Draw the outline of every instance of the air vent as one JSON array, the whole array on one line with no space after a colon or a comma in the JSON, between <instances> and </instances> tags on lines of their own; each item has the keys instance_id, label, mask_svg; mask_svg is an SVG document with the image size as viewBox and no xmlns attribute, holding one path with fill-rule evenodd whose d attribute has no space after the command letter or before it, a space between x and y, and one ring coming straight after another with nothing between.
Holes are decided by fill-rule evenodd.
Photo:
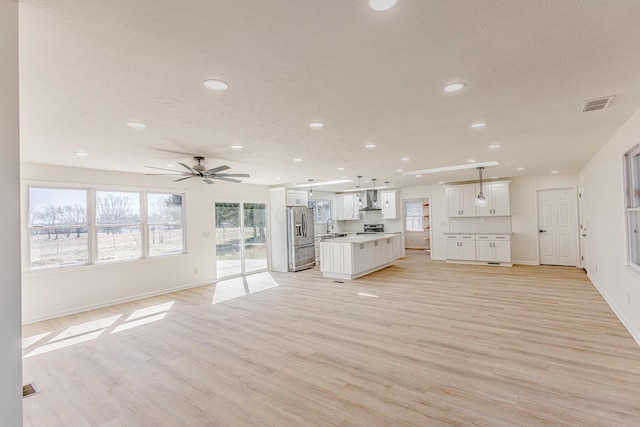
<instances>
[{"instance_id":1,"label":"air vent","mask_svg":"<svg viewBox=\"0 0 640 427\"><path fill-rule=\"evenodd\" d=\"M609 107L614 97L615 96L610 96L606 97L584 101L583 112L602 110Z\"/></svg>"}]
</instances>

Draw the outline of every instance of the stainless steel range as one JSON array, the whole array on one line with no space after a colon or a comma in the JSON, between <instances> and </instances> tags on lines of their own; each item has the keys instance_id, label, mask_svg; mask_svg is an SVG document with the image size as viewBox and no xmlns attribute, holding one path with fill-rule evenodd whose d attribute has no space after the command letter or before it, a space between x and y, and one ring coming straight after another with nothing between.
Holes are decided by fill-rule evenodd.
<instances>
[{"instance_id":1,"label":"stainless steel range","mask_svg":"<svg viewBox=\"0 0 640 427\"><path fill-rule=\"evenodd\" d=\"M356 234L372 234L383 233L384 231L384 224L364 224L364 230L363 232L359 232Z\"/></svg>"}]
</instances>

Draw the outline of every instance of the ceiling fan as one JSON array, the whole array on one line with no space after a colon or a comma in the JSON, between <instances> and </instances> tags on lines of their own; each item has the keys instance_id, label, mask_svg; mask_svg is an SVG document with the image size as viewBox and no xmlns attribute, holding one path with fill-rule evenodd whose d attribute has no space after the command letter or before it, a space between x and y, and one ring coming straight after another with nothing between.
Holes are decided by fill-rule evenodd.
<instances>
[{"instance_id":1,"label":"ceiling fan","mask_svg":"<svg viewBox=\"0 0 640 427\"><path fill-rule=\"evenodd\" d=\"M175 163L186 169L186 171L180 171L150 166L144 166L150 168L174 172L171 174L146 174L149 175L173 175L184 176L173 181L176 182L186 180L192 178L202 178L202 180L208 184L213 184L215 180L219 180L237 183L241 183L242 181L234 178L249 178L250 174L226 173L219 173L225 170L230 169L230 167L226 165L220 166L214 168L208 169L201 163L206 159L201 156L194 156L193 159L198 163L191 167L183 163L177 162Z\"/></svg>"}]
</instances>

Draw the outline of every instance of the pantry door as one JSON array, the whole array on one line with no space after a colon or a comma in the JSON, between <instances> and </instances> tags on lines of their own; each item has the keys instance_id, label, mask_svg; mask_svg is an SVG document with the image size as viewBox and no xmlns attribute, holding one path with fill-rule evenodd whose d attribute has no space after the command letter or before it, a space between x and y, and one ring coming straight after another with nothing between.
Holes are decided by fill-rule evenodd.
<instances>
[{"instance_id":1,"label":"pantry door","mask_svg":"<svg viewBox=\"0 0 640 427\"><path fill-rule=\"evenodd\" d=\"M538 190L537 194L538 214L538 225L540 264L571 266L578 266L578 236L576 188L565 188L567 189Z\"/></svg>"}]
</instances>

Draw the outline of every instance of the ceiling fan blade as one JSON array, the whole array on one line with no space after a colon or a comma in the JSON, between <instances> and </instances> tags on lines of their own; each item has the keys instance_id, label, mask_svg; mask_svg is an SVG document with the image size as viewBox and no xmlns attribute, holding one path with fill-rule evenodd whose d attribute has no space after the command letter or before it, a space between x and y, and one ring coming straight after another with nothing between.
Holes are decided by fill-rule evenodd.
<instances>
[{"instance_id":1,"label":"ceiling fan blade","mask_svg":"<svg viewBox=\"0 0 640 427\"><path fill-rule=\"evenodd\" d=\"M159 170L170 171L176 173L182 173L184 172L177 171L174 169L170 169L157 167L149 166L144 166L147 168L157 169Z\"/></svg>"},{"instance_id":2,"label":"ceiling fan blade","mask_svg":"<svg viewBox=\"0 0 640 427\"><path fill-rule=\"evenodd\" d=\"M211 175L224 170L230 169L230 167L226 165L225 165L210 169L205 171L204 174L209 175Z\"/></svg>"},{"instance_id":3,"label":"ceiling fan blade","mask_svg":"<svg viewBox=\"0 0 640 427\"><path fill-rule=\"evenodd\" d=\"M222 177L215 175L211 176L210 177L210 178L215 179L231 182L236 183L241 183L242 181L235 179Z\"/></svg>"},{"instance_id":4,"label":"ceiling fan blade","mask_svg":"<svg viewBox=\"0 0 640 427\"><path fill-rule=\"evenodd\" d=\"M159 173L155 174L144 174L147 176L183 176L187 174L180 173L166 174Z\"/></svg>"},{"instance_id":5,"label":"ceiling fan blade","mask_svg":"<svg viewBox=\"0 0 640 427\"><path fill-rule=\"evenodd\" d=\"M206 177L204 177L203 180L205 182L208 184L215 184L213 183L215 182L210 179Z\"/></svg>"},{"instance_id":6,"label":"ceiling fan blade","mask_svg":"<svg viewBox=\"0 0 640 427\"><path fill-rule=\"evenodd\" d=\"M198 175L188 175L190 176L186 176L186 177L175 180L172 182L177 182L192 178Z\"/></svg>"},{"instance_id":7,"label":"ceiling fan blade","mask_svg":"<svg viewBox=\"0 0 640 427\"><path fill-rule=\"evenodd\" d=\"M178 164L182 166L187 169L190 173L194 174L198 174L198 172L193 169L189 166L185 164L180 162L176 162L176 164Z\"/></svg>"},{"instance_id":8,"label":"ceiling fan blade","mask_svg":"<svg viewBox=\"0 0 640 427\"><path fill-rule=\"evenodd\" d=\"M215 174L216 177L239 177L248 178L251 176L248 174L237 173L231 174L227 174L224 173L220 174Z\"/></svg>"}]
</instances>

